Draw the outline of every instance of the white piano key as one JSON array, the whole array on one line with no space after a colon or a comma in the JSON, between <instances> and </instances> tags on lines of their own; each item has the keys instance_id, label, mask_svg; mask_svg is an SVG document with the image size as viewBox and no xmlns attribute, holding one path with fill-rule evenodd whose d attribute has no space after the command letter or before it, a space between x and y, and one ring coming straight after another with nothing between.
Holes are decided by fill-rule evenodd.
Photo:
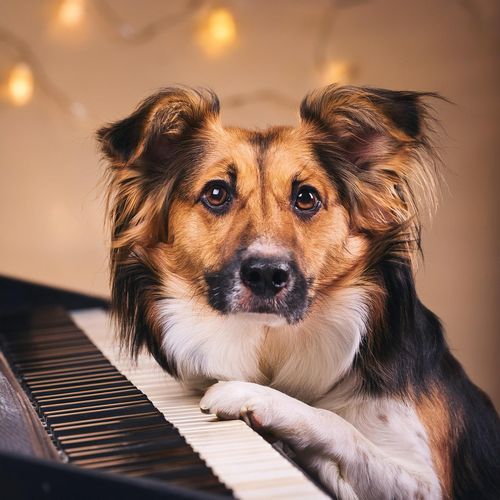
<instances>
[{"instance_id":1,"label":"white piano key","mask_svg":"<svg viewBox=\"0 0 500 500\"><path fill-rule=\"evenodd\" d=\"M75 311L71 314L73 319L117 369L147 396L158 409L179 431L196 452L205 460L222 482L232 489L237 497L243 499L323 499L328 497L298 469L261 437L240 420L232 421L219 421L214 416L201 413L198 406L199 396L188 392L172 377L163 371L148 354L140 354L135 362L131 360L117 348L116 337L106 312L100 308L87 310Z\"/></svg>"}]
</instances>

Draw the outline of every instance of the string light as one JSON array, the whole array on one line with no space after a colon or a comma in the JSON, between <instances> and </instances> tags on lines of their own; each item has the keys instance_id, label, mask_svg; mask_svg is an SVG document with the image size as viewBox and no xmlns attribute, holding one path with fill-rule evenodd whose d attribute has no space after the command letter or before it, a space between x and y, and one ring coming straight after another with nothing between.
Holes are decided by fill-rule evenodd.
<instances>
[{"instance_id":1,"label":"string light","mask_svg":"<svg viewBox=\"0 0 500 500\"><path fill-rule=\"evenodd\" d=\"M60 5L58 11L57 16L59 23L65 26L69 27L73 27L77 25L82 21L84 14L85 5L83 0L63 0Z\"/></svg>"},{"instance_id":2,"label":"string light","mask_svg":"<svg viewBox=\"0 0 500 500\"><path fill-rule=\"evenodd\" d=\"M236 24L233 16L229 10L225 8L220 7L211 10L206 17L201 25L198 38L202 48L209 56L217 56L221 54L228 48L235 43L237 36Z\"/></svg>"},{"instance_id":3,"label":"string light","mask_svg":"<svg viewBox=\"0 0 500 500\"><path fill-rule=\"evenodd\" d=\"M29 65L23 62L21 62L14 65L14 66L10 72L7 83L7 89L8 95L12 103L17 106L25 106L32 98L34 90L34 82L33 73Z\"/></svg>"},{"instance_id":4,"label":"string light","mask_svg":"<svg viewBox=\"0 0 500 500\"><path fill-rule=\"evenodd\" d=\"M19 106L27 104L31 99L34 93L36 84L38 89L49 98L62 110L78 120L84 120L87 116L87 112L85 107L80 103L74 101L60 88L55 83L45 71L29 44L5 28L0 26L0 45L4 45L14 52L17 60L22 61L15 64L9 73L7 79L5 86L5 95L12 104Z\"/></svg>"},{"instance_id":5,"label":"string light","mask_svg":"<svg viewBox=\"0 0 500 500\"><path fill-rule=\"evenodd\" d=\"M122 20L118 8L114 8L105 0L61 0L56 15L56 20L64 26L73 27L82 21L88 8L107 25L107 31L116 40L133 44L145 43L160 34L196 17L201 9L205 8L209 0L187 0L180 9L157 16L150 22L140 27L136 27ZM29 44L4 27L0 26L0 44L15 53L15 60L24 62L15 64L8 75L6 84L2 84L2 93L14 104L18 106L26 105L33 98L35 82L40 91L48 97L61 109L77 120L85 120L89 114L83 104L70 98L52 79L45 71L43 66ZM324 9L321 13L313 44L312 65L321 84L338 83L351 83L357 77L359 68L351 62L331 59L332 29L341 11L367 2L369 0L326 0ZM225 8L219 7L209 10L202 23L198 32L200 44L208 55L218 55L237 42L237 25L231 12ZM224 100L227 107L240 107L259 101L265 101L288 108L296 108L296 99L278 90L265 88L247 92L233 94ZM493 36L486 28L479 12L469 0L457 0L460 4L481 26L482 33Z\"/></svg>"},{"instance_id":6,"label":"string light","mask_svg":"<svg viewBox=\"0 0 500 500\"><path fill-rule=\"evenodd\" d=\"M211 12L207 20L207 27L209 35L218 43L223 44L231 43L236 38L236 26L232 14L227 9L219 8Z\"/></svg>"},{"instance_id":7,"label":"string light","mask_svg":"<svg viewBox=\"0 0 500 500\"><path fill-rule=\"evenodd\" d=\"M117 40L134 44L144 43L161 33L195 17L202 8L206 7L208 0L187 0L180 10L163 14L141 27L134 26L121 19L120 11L111 6L107 0L61 0L56 17L60 24L69 27L73 27L81 23L88 7L108 26L108 32ZM0 26L0 42L16 52L18 59L25 61L12 69L8 82L8 94L12 102L17 105L27 104L33 96L35 82L43 93L53 100L62 109L78 120L84 119L88 116L87 111L83 104L73 100L46 74L42 65L29 45L14 34ZM312 63L321 83L349 83L356 75L356 67L349 62L331 60L329 56L331 41L332 27L339 11L368 0L328 0L322 13L313 49ZM197 32L198 41L206 54L214 57L220 55L236 44L238 37L238 29L233 15L228 8L218 6L211 8L202 19ZM225 100L226 107L239 107L258 101L267 101L283 107L296 107L295 99L285 93L272 89L263 89L235 94Z\"/></svg>"},{"instance_id":8,"label":"string light","mask_svg":"<svg viewBox=\"0 0 500 500\"><path fill-rule=\"evenodd\" d=\"M141 44L150 40L161 33L171 29L183 22L194 17L197 13L205 4L207 0L188 0L180 9L157 16L150 22L140 27L136 27L124 21L121 17L119 9L115 9L107 0L96 0L91 3L91 6L100 19L110 28L106 31L116 40L130 44Z\"/></svg>"}]
</instances>

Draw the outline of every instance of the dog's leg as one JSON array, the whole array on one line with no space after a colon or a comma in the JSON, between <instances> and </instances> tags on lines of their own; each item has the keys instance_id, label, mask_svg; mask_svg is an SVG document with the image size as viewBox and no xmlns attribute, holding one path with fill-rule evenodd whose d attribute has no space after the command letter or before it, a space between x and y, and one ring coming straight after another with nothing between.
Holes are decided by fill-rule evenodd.
<instances>
[{"instance_id":1,"label":"dog's leg","mask_svg":"<svg viewBox=\"0 0 500 500\"><path fill-rule=\"evenodd\" d=\"M306 471L314 473L317 478L324 485L334 494L335 498L342 500L359 500L359 497L349 483L342 477L339 464L330 458L326 458L313 452L303 452L295 456L299 465L303 467Z\"/></svg>"},{"instance_id":2,"label":"dog's leg","mask_svg":"<svg viewBox=\"0 0 500 500\"><path fill-rule=\"evenodd\" d=\"M381 446L376 445L345 419L330 411L313 407L271 388L247 382L219 382L210 388L200 402L201 411L213 413L224 419L242 418L256 429L270 432L293 448L299 455L303 452L310 467L314 469L326 486L341 497L352 498L352 492L362 498L440 498L441 494L438 480L430 464L426 464L422 457L408 455L404 458L393 456ZM407 427L403 425L397 439L404 450Z\"/></svg>"}]
</instances>

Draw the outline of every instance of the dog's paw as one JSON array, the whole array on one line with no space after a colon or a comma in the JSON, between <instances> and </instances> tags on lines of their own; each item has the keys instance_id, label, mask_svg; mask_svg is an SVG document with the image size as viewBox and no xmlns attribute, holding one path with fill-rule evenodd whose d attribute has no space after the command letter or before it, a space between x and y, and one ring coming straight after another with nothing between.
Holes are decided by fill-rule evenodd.
<instances>
[{"instance_id":1,"label":"dog's paw","mask_svg":"<svg viewBox=\"0 0 500 500\"><path fill-rule=\"evenodd\" d=\"M249 425L257 430L273 430L277 422L283 423L283 417L282 413L283 405L287 403L286 399L293 399L271 388L248 382L231 381L227 382L219 382L209 388L200 402L200 408L202 412L215 414L219 419L242 419Z\"/></svg>"}]
</instances>

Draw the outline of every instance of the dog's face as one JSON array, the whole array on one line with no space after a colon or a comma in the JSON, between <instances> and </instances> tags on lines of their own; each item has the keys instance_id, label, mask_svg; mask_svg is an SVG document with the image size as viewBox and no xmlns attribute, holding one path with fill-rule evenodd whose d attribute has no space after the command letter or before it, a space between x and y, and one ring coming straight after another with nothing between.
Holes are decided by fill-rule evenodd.
<instances>
[{"instance_id":1,"label":"dog's face","mask_svg":"<svg viewBox=\"0 0 500 500\"><path fill-rule=\"evenodd\" d=\"M111 221L113 233L112 269L113 301L123 319L135 322L125 334L134 343L152 345L153 334L137 339L143 330L159 330L152 311L157 300L179 294L199 300L221 315L239 315L271 325L300 323L317 303L341 287L363 283L376 257L392 244L406 252L416 229L413 221L416 205L412 179L428 179L424 161L419 163L427 147L421 126L425 110L417 93L331 87L308 96L302 103L300 126L254 131L223 127L219 120L219 102L213 93L183 88L166 89L150 97L129 117L100 130L99 139L110 164Z\"/></svg>"},{"instance_id":2,"label":"dog's face","mask_svg":"<svg viewBox=\"0 0 500 500\"><path fill-rule=\"evenodd\" d=\"M173 191L168 218L168 242L165 247L171 261L178 262L174 267L190 285L196 294L205 296L211 307L224 314L256 313L266 320L276 322L276 315L290 324L302 320L318 289L331 284L359 258L359 245L350 244L355 237L350 231L347 212L340 202L338 193L332 181L313 155L305 130L281 128L260 132L249 132L233 129L225 129L211 122L202 130L205 152L193 172Z\"/></svg>"}]
</instances>

